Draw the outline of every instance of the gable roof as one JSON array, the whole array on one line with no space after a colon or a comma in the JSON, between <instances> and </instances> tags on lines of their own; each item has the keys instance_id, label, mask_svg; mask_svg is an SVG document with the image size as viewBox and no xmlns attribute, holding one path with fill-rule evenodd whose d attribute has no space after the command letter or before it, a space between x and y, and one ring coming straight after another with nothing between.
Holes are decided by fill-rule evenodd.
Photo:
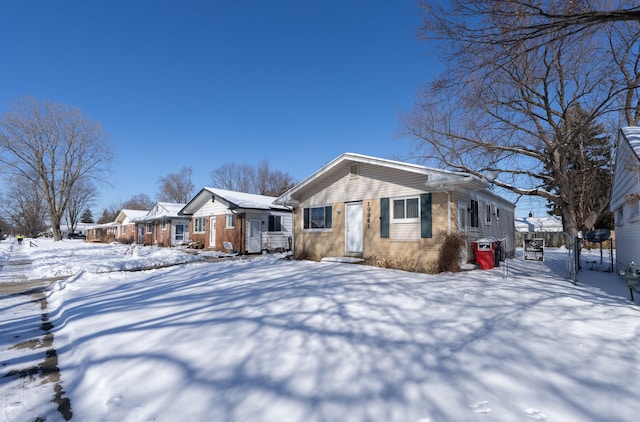
<instances>
[{"instance_id":1,"label":"gable roof","mask_svg":"<svg viewBox=\"0 0 640 422\"><path fill-rule=\"evenodd\" d=\"M518 232L560 232L564 231L561 218L557 216L546 216L542 217L515 217L515 227Z\"/></svg>"},{"instance_id":2,"label":"gable roof","mask_svg":"<svg viewBox=\"0 0 640 422\"><path fill-rule=\"evenodd\" d=\"M158 214L163 215L172 216L176 216L180 210L184 207L185 203L177 203L161 202L156 203L158 210Z\"/></svg>"},{"instance_id":3,"label":"gable roof","mask_svg":"<svg viewBox=\"0 0 640 422\"><path fill-rule=\"evenodd\" d=\"M135 218L135 221L141 222L148 221L158 220L168 218L172 218L181 217L179 211L183 208L184 204L177 203L161 202L157 202L151 209L142 216Z\"/></svg>"},{"instance_id":4,"label":"gable roof","mask_svg":"<svg viewBox=\"0 0 640 422\"><path fill-rule=\"evenodd\" d=\"M467 173L453 171L433 168L415 164L352 153L344 153L327 164L307 178L282 195L276 200L276 204L286 204L291 202L294 195L301 190L310 185L320 182L330 174L333 169L346 162L351 163L363 163L382 167L394 170L408 172L425 176L425 188L436 188L440 187L447 188L458 186L468 190L487 189L490 185L487 181Z\"/></svg>"},{"instance_id":5,"label":"gable roof","mask_svg":"<svg viewBox=\"0 0 640 422\"><path fill-rule=\"evenodd\" d=\"M204 187L201 191L184 206L180 211L180 215L188 214L192 214L204 205L208 201L214 200L224 203L228 208L233 209L262 210L268 210L291 211L285 206L273 204L276 197L246 193L209 187Z\"/></svg>"},{"instance_id":6,"label":"gable roof","mask_svg":"<svg viewBox=\"0 0 640 422\"><path fill-rule=\"evenodd\" d=\"M123 223L127 217L131 220L135 220L140 218L146 216L149 210L140 210L126 209L122 209L117 216L114 221L116 223Z\"/></svg>"}]
</instances>

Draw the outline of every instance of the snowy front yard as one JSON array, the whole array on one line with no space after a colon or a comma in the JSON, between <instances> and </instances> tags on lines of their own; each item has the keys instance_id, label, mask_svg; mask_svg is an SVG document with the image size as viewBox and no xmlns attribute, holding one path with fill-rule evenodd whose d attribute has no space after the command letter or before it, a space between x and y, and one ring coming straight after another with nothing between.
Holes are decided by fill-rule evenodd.
<instances>
[{"instance_id":1,"label":"snowy front yard","mask_svg":"<svg viewBox=\"0 0 640 422\"><path fill-rule=\"evenodd\" d=\"M621 277L584 269L576 287L566 279L563 250L547 251L546 263L510 260L510 274L501 269L433 276L349 264L278 260L272 256L246 260L191 264L143 272L90 273L111 246L103 246L83 255L80 274L56 284L47 298L64 391L71 403L74 421L136 421L489 421L538 420L561 421L631 421L640 415L640 306L629 301ZM36 414L48 405L16 406L15 385L25 381L4 379L0 389L15 394L4 401L4 414L21 419L44 415L49 422L61 417L51 405L51 415ZM49 270L56 272L55 256L63 255L57 248L42 246L34 260L50 258ZM20 322L14 314L3 323ZM182 252L166 250L167 256Z\"/></svg>"}]
</instances>

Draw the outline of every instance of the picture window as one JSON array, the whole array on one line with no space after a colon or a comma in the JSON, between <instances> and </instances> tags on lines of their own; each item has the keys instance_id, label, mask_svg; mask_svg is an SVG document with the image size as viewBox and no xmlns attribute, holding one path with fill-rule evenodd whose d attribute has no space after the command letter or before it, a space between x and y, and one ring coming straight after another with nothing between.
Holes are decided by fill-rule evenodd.
<instances>
[{"instance_id":1,"label":"picture window","mask_svg":"<svg viewBox=\"0 0 640 422\"><path fill-rule=\"evenodd\" d=\"M332 229L332 206L326 206L324 207L320 207L304 208L303 213L303 229L307 230L320 229Z\"/></svg>"}]
</instances>

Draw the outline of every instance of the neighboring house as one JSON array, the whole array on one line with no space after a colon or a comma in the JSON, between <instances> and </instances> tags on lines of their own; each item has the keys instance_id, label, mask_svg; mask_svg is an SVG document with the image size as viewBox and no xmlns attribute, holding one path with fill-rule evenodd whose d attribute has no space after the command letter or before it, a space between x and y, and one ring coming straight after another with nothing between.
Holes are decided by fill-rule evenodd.
<instances>
[{"instance_id":1,"label":"neighboring house","mask_svg":"<svg viewBox=\"0 0 640 422\"><path fill-rule=\"evenodd\" d=\"M623 127L618 133L610 206L610 210L614 213L616 240L616 265L618 270L625 270L631 261L640 264L640 127L636 126Z\"/></svg>"},{"instance_id":2,"label":"neighboring house","mask_svg":"<svg viewBox=\"0 0 640 422\"><path fill-rule=\"evenodd\" d=\"M289 250L291 246L292 226L292 212L288 207L274 204L275 197L265 196L205 187L181 209L180 214L191 218L189 234L191 241L199 243L203 248L222 251L226 250L224 242L230 242L233 248L241 253L259 253L263 251Z\"/></svg>"},{"instance_id":3,"label":"neighboring house","mask_svg":"<svg viewBox=\"0 0 640 422\"><path fill-rule=\"evenodd\" d=\"M557 216L546 216L542 217L517 217L515 220L516 231L521 233L528 232L532 233L535 232L563 232L563 227L561 218Z\"/></svg>"},{"instance_id":4,"label":"neighboring house","mask_svg":"<svg viewBox=\"0 0 640 422\"><path fill-rule=\"evenodd\" d=\"M516 246L523 247L524 239L529 238L544 238L546 247L559 247L565 244L566 240L561 218L558 216L554 216L532 217L518 217L515 219L516 233Z\"/></svg>"},{"instance_id":5,"label":"neighboring house","mask_svg":"<svg viewBox=\"0 0 640 422\"><path fill-rule=\"evenodd\" d=\"M118 230L118 225L112 221L108 223L100 224L94 226L86 231L87 241L92 242L102 242L104 243L116 241Z\"/></svg>"},{"instance_id":6,"label":"neighboring house","mask_svg":"<svg viewBox=\"0 0 640 422\"><path fill-rule=\"evenodd\" d=\"M94 223L84 223L80 222L75 225L75 230L71 230L69 224L60 224L60 228L63 238L67 238L70 233L75 233L85 235L87 235L89 230L93 228L98 224ZM52 237L52 230L50 227L48 231Z\"/></svg>"},{"instance_id":7,"label":"neighboring house","mask_svg":"<svg viewBox=\"0 0 640 422\"><path fill-rule=\"evenodd\" d=\"M117 226L118 230L116 234L116 240L125 243L139 242L138 237L138 224L137 220L143 218L148 214L149 210L142 210L122 209L114 221Z\"/></svg>"},{"instance_id":8,"label":"neighboring house","mask_svg":"<svg viewBox=\"0 0 640 422\"><path fill-rule=\"evenodd\" d=\"M463 234L467 240L467 253L473 250L473 241L483 238L501 239L505 254L512 255L515 251L514 204L488 191L490 184L483 179L464 173L428 168L423 166L349 153L345 153L332 161L277 199L275 203L294 207L294 249L296 256L317 260L327 257L345 256L367 259L374 264L431 271L437 268L438 253L447 235L455 233Z\"/></svg>"},{"instance_id":9,"label":"neighboring house","mask_svg":"<svg viewBox=\"0 0 640 422\"><path fill-rule=\"evenodd\" d=\"M178 214L185 204L181 204L162 202L158 202L143 216L135 219L138 228L138 232L137 236L138 242L144 245L149 245L171 247L186 244L189 240L189 218Z\"/></svg>"}]
</instances>

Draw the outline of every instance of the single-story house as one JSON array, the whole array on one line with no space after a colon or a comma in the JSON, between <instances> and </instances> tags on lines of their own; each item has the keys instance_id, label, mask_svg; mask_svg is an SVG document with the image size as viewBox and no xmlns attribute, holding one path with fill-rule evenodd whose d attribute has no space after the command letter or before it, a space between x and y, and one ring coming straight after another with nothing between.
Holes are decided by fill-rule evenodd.
<instances>
[{"instance_id":1,"label":"single-story house","mask_svg":"<svg viewBox=\"0 0 640 422\"><path fill-rule=\"evenodd\" d=\"M264 251L289 250L291 246L292 226L292 212L288 207L274 204L275 197L251 194L208 187L205 187L188 202L180 212L180 216L188 216L191 220L189 235L192 242L198 242L201 247L212 250L226 251L225 244L231 245L232 249L244 254L257 253Z\"/></svg>"},{"instance_id":2,"label":"single-story house","mask_svg":"<svg viewBox=\"0 0 640 422\"><path fill-rule=\"evenodd\" d=\"M91 228L86 230L87 242L101 242L105 243L112 242L116 241L118 230L118 225L114 222L106 223L95 225Z\"/></svg>"},{"instance_id":3,"label":"single-story house","mask_svg":"<svg viewBox=\"0 0 640 422\"><path fill-rule=\"evenodd\" d=\"M138 228L138 243L149 245L171 247L187 243L189 240L189 218L178 214L180 210L184 207L184 204L161 202L157 202L145 215L134 220Z\"/></svg>"},{"instance_id":4,"label":"single-story house","mask_svg":"<svg viewBox=\"0 0 640 422\"><path fill-rule=\"evenodd\" d=\"M563 227L561 218L558 216L532 217L516 217L515 224L517 232L525 233L527 232L531 233L536 232L563 232Z\"/></svg>"},{"instance_id":5,"label":"single-story house","mask_svg":"<svg viewBox=\"0 0 640 422\"><path fill-rule=\"evenodd\" d=\"M441 246L449 234L461 234L468 241L461 260L465 262L473 256L473 241L488 238L499 240L506 256L515 254L514 204L491 192L487 181L466 173L430 168L424 166L350 153L345 153L330 162L277 199L274 203L294 207L294 252L297 257L318 260L327 257L348 257L364 259L376 265L435 272Z\"/></svg>"},{"instance_id":6,"label":"single-story house","mask_svg":"<svg viewBox=\"0 0 640 422\"><path fill-rule=\"evenodd\" d=\"M616 238L616 269L621 270L626 269L631 260L640 265L640 126L628 126L620 129L618 133L610 205L610 209L614 214L614 219Z\"/></svg>"},{"instance_id":7,"label":"single-story house","mask_svg":"<svg viewBox=\"0 0 640 422\"><path fill-rule=\"evenodd\" d=\"M138 231L137 227L138 225L137 220L143 218L148 214L149 210L142 210L122 209L117 216L114 222L117 226L118 230L116 234L116 240L125 243L138 242Z\"/></svg>"},{"instance_id":8,"label":"single-story house","mask_svg":"<svg viewBox=\"0 0 640 422\"><path fill-rule=\"evenodd\" d=\"M559 216L551 215L540 217L516 217L515 221L516 233L516 246L524 247L524 239L531 238L543 238L545 247L558 247L563 246L566 240L562 220Z\"/></svg>"},{"instance_id":9,"label":"single-story house","mask_svg":"<svg viewBox=\"0 0 640 422\"><path fill-rule=\"evenodd\" d=\"M89 230L97 226L97 223L85 223L79 222L75 225L75 229L72 231L70 226L67 224L60 224L60 228L63 238L67 238L69 234L74 233L87 236ZM52 229L53 228L49 228L48 233L49 236L53 236Z\"/></svg>"}]
</instances>

